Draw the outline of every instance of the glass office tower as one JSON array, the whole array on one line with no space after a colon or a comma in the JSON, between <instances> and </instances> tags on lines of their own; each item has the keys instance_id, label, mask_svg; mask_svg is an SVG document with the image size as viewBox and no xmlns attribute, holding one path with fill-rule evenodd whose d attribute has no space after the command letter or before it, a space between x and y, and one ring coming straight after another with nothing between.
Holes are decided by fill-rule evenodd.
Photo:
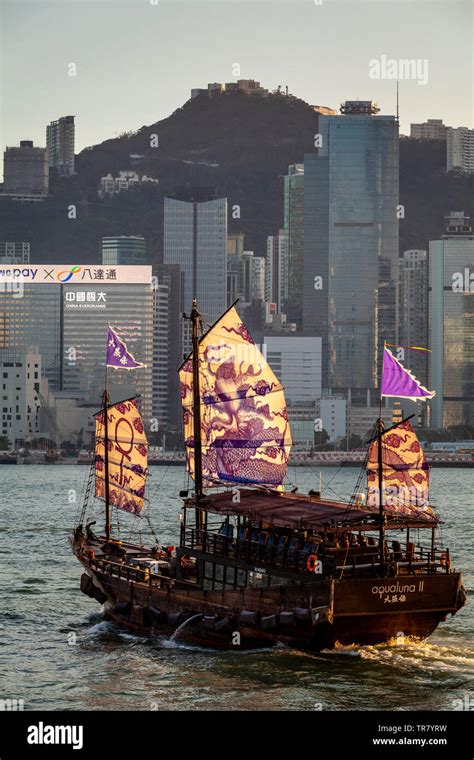
<instances>
[{"instance_id":1,"label":"glass office tower","mask_svg":"<svg viewBox=\"0 0 474 760\"><path fill-rule=\"evenodd\" d=\"M429 283L430 349L430 387L437 392L431 403L431 426L439 428L455 425L474 425L474 238L468 218L461 212L452 212L447 219L447 230L440 240L429 242Z\"/></svg>"},{"instance_id":2,"label":"glass office tower","mask_svg":"<svg viewBox=\"0 0 474 760\"><path fill-rule=\"evenodd\" d=\"M181 301L186 312L190 311L193 298L197 298L200 311L206 323L213 323L227 308L227 198L207 199L215 193L203 188L177 191L174 198L164 198L164 265L179 265L181 276ZM183 322L183 351L189 350L190 346L189 322Z\"/></svg>"},{"instance_id":3,"label":"glass office tower","mask_svg":"<svg viewBox=\"0 0 474 760\"><path fill-rule=\"evenodd\" d=\"M47 377L51 390L59 390L61 383L61 320L60 316L61 304L60 292L62 285L42 282L33 284L20 282L12 284L3 282L0 291L0 349L8 349L25 351L36 345L41 356L42 376ZM30 265L30 243L0 243L0 265Z\"/></svg>"},{"instance_id":4,"label":"glass office tower","mask_svg":"<svg viewBox=\"0 0 474 760\"><path fill-rule=\"evenodd\" d=\"M125 386L125 392L142 394L142 410L146 425L152 416L153 320L154 292L150 286L151 276L151 267L146 267L149 272L146 282L133 282L133 266L130 266L129 282L97 285L86 284L63 285L63 317L63 382L62 389L67 392L82 392L91 403L99 403L104 386L106 349L108 324L114 328L135 358L147 366L129 371L120 369L108 368L108 385Z\"/></svg>"},{"instance_id":5,"label":"glass office tower","mask_svg":"<svg viewBox=\"0 0 474 760\"><path fill-rule=\"evenodd\" d=\"M398 120L393 116L379 116L376 104L371 101L347 101L341 108L342 116L320 116L319 128L323 143L316 154L305 154L304 207L303 323L304 332L322 336L323 352L323 386L336 390L352 388L372 388L378 385L377 361L385 338L396 340L396 299L398 259L398 223L397 214L399 173Z\"/></svg>"}]
</instances>

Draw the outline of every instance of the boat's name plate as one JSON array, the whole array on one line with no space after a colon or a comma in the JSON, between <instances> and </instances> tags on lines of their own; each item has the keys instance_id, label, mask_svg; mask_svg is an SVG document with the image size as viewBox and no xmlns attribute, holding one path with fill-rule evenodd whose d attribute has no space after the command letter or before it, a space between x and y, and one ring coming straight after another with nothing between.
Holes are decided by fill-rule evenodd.
<instances>
[{"instance_id":1,"label":"boat's name plate","mask_svg":"<svg viewBox=\"0 0 474 760\"><path fill-rule=\"evenodd\" d=\"M418 592L423 592L424 588L424 580L420 580L416 583L412 584L403 584L398 581L396 583L388 584L374 585L371 590L373 595L378 595L379 598L384 601L384 604L400 603L407 602L407 594L412 594Z\"/></svg>"}]
</instances>

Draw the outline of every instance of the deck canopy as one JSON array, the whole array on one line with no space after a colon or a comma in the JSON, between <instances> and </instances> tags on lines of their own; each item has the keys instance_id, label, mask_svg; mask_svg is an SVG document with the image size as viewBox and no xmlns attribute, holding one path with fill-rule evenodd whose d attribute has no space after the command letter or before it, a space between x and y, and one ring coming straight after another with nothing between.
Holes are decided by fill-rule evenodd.
<instances>
[{"instance_id":1,"label":"deck canopy","mask_svg":"<svg viewBox=\"0 0 474 760\"><path fill-rule=\"evenodd\" d=\"M330 527L337 527L361 530L373 530L378 528L378 516L373 511L346 503L321 499L315 496L269 490L251 489L239 489L239 501L235 501L236 497L235 489L206 495L199 503L199 507L207 512L225 516L234 515L265 523L271 526L289 528L295 530L318 530ZM387 515L388 523L386 528L407 527L433 527L438 521L430 518L414 519L396 515ZM197 507L193 498L185 502L186 507Z\"/></svg>"}]
</instances>

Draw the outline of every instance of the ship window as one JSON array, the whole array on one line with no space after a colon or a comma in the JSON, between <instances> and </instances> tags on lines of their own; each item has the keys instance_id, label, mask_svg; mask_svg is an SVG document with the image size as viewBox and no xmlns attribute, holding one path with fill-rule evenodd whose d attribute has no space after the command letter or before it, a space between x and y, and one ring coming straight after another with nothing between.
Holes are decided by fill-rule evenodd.
<instances>
[{"instance_id":1,"label":"ship window","mask_svg":"<svg viewBox=\"0 0 474 760\"><path fill-rule=\"evenodd\" d=\"M223 581L224 579L224 566L222 565L216 565L215 568L215 580L218 581Z\"/></svg>"},{"instance_id":2,"label":"ship window","mask_svg":"<svg viewBox=\"0 0 474 760\"><path fill-rule=\"evenodd\" d=\"M226 571L226 585L232 587L235 585L235 568L227 566Z\"/></svg>"},{"instance_id":3,"label":"ship window","mask_svg":"<svg viewBox=\"0 0 474 760\"><path fill-rule=\"evenodd\" d=\"M247 577L246 579L247 574L245 570L242 570L238 569L237 572L237 585L240 586L246 586L247 584Z\"/></svg>"},{"instance_id":4,"label":"ship window","mask_svg":"<svg viewBox=\"0 0 474 760\"><path fill-rule=\"evenodd\" d=\"M204 567L204 577L212 580L213 578L213 567L214 567L213 563L207 562L205 562Z\"/></svg>"},{"instance_id":5,"label":"ship window","mask_svg":"<svg viewBox=\"0 0 474 760\"><path fill-rule=\"evenodd\" d=\"M203 589L206 590L211 590L213 586L213 584L212 579L210 579L204 578L203 583Z\"/></svg>"}]
</instances>

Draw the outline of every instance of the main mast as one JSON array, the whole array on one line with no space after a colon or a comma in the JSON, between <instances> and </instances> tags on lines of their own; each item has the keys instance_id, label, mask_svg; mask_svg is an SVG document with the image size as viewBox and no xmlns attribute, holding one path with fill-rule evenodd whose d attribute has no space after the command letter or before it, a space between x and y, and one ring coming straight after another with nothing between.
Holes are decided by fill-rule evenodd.
<instances>
[{"instance_id":1,"label":"main mast","mask_svg":"<svg viewBox=\"0 0 474 760\"><path fill-rule=\"evenodd\" d=\"M383 456L382 447L384 427L381 411L377 423L378 458L378 478L379 500L379 548L380 564L383 569L385 557L384 547L385 545L385 536L386 518L384 510L383 495Z\"/></svg>"},{"instance_id":2,"label":"main mast","mask_svg":"<svg viewBox=\"0 0 474 760\"><path fill-rule=\"evenodd\" d=\"M202 324L202 319L197 307L197 300L193 298L192 310L190 315L190 319L192 323L192 358L193 380L193 426L194 448L194 473L196 505L196 527L198 530L202 529L203 521L202 510L197 506L203 494L202 461L201 416L200 382L199 371L199 329Z\"/></svg>"},{"instance_id":3,"label":"main mast","mask_svg":"<svg viewBox=\"0 0 474 760\"><path fill-rule=\"evenodd\" d=\"M110 540L111 534L110 503L109 465L108 438L108 409L109 397L106 386L103 393L104 421L104 466L105 488L105 503L106 523L105 527L106 535L106 542Z\"/></svg>"}]
</instances>

